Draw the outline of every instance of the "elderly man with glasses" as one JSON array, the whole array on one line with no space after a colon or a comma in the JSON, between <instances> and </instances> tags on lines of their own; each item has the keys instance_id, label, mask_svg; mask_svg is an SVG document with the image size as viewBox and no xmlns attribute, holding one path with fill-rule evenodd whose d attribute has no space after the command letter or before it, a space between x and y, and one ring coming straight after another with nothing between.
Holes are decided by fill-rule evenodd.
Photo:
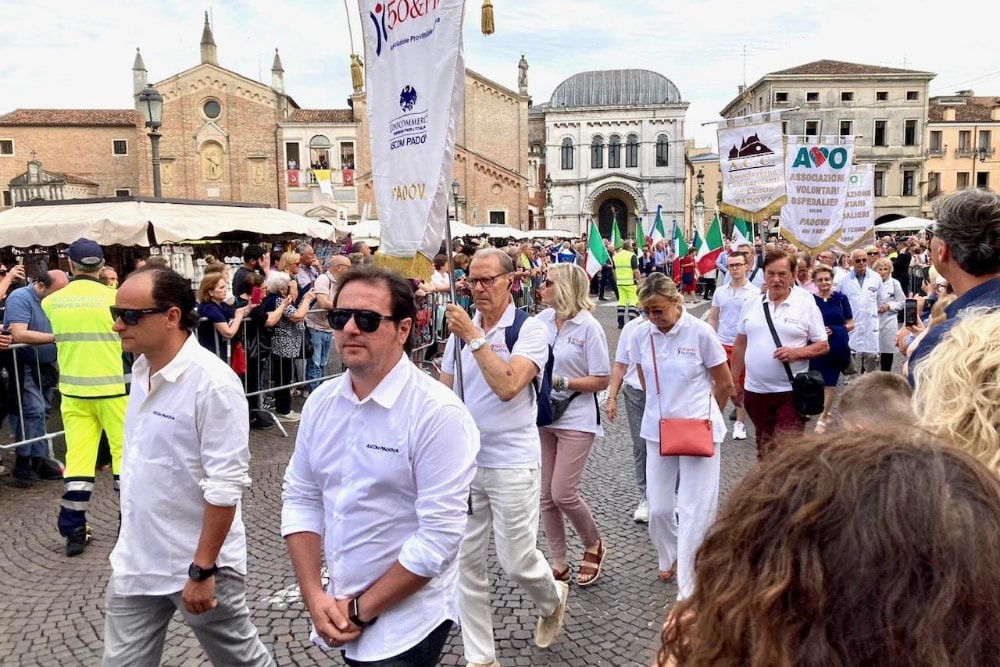
<instances>
[{"instance_id":1,"label":"elderly man with glasses","mask_svg":"<svg viewBox=\"0 0 1000 667\"><path fill-rule=\"evenodd\" d=\"M873 270L868 270L869 264L879 257L879 253L872 245L864 249L857 249L851 252L852 269L835 283L835 289L848 297L854 316L854 328L849 335L850 348L854 357L859 373L869 373L879 370L879 320L878 297L882 287L881 277Z\"/></svg>"}]
</instances>

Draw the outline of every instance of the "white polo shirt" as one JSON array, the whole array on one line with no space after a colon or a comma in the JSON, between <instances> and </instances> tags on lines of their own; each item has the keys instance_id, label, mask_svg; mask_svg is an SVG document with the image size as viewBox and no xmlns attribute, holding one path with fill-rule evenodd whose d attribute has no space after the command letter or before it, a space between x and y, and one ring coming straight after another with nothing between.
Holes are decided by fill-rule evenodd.
<instances>
[{"instance_id":1,"label":"white polo shirt","mask_svg":"<svg viewBox=\"0 0 1000 667\"><path fill-rule=\"evenodd\" d=\"M536 317L547 327L553 346L553 383L557 377L575 378L586 376L610 376L609 350L604 329L590 311L582 310L571 319L565 322L561 331L556 330L555 309L547 308ZM565 413L548 428L588 432L600 437L604 435L595 392L581 392L569 405ZM568 398L574 391L552 391L551 397L558 400Z\"/></svg>"},{"instance_id":2,"label":"white polo shirt","mask_svg":"<svg viewBox=\"0 0 1000 667\"><path fill-rule=\"evenodd\" d=\"M827 341L827 336L821 313L812 294L795 285L788 298L776 308L765 292L760 299L750 299L743 305L737 334L744 334L747 338L745 361L746 376L744 388L755 393L777 393L791 391L791 385L783 364L772 356L777 348L769 329L762 304L765 299L769 305L772 319L783 347L803 347L812 342ZM792 376L808 370L809 359L790 361Z\"/></svg>"},{"instance_id":3,"label":"white polo shirt","mask_svg":"<svg viewBox=\"0 0 1000 667\"><path fill-rule=\"evenodd\" d=\"M719 314L717 335L722 344L732 346L737 334L743 304L748 300L761 295L760 288L747 281L742 287L736 287L729 283L718 288L713 296L712 307L719 307Z\"/></svg>"},{"instance_id":4,"label":"white polo shirt","mask_svg":"<svg viewBox=\"0 0 1000 667\"><path fill-rule=\"evenodd\" d=\"M283 479L281 535L307 531L323 536L325 562L329 571L328 593L339 600L359 596L398 562L412 573L431 579L425 586L380 615L379 622L365 629L359 638L343 646L348 657L360 661L377 661L396 655L417 644L446 619L458 620L458 556L467 521L467 500L480 436L470 414L453 393L418 369L404 355L368 397L360 401L353 391L350 372L321 385L305 404L294 451ZM313 642L326 649L326 643L313 631Z\"/></svg>"},{"instance_id":5,"label":"white polo shirt","mask_svg":"<svg viewBox=\"0 0 1000 667\"><path fill-rule=\"evenodd\" d=\"M464 401L480 430L481 446L476 465L487 468L536 468L540 466L540 441L536 424L537 412L535 393L530 383L514 398L506 402L502 401L484 379L473 352L467 344L461 348L461 360ZM548 358L548 330L537 318L530 317L523 323L512 353L507 350L505 339L505 329L513 324L515 308L511 300L494 328L483 334L491 348L505 363L514 355L526 358L534 364L538 373L543 369ZM448 340L442 362L441 372L454 376L454 347L456 339L453 334ZM474 325L481 330L481 313L477 312L473 319Z\"/></svg>"},{"instance_id":6,"label":"white polo shirt","mask_svg":"<svg viewBox=\"0 0 1000 667\"><path fill-rule=\"evenodd\" d=\"M191 335L173 360L150 377L148 359L143 354L133 363L131 391L125 416L121 474L121 531L110 557L113 573L111 581L116 595L168 595L182 591L188 581L188 568L193 559L201 535L205 503L221 506L236 506L236 514L215 563L246 575L246 535L240 507L241 492L250 485L247 402L241 382L228 365Z\"/></svg>"},{"instance_id":7,"label":"white polo shirt","mask_svg":"<svg viewBox=\"0 0 1000 667\"><path fill-rule=\"evenodd\" d=\"M632 344L632 340L636 332L642 328L642 325L648 322L644 314L627 322L620 333L615 356L615 362L625 364L627 368L624 378L624 384L638 391L643 391L639 378L636 365L630 361L630 351Z\"/></svg>"},{"instance_id":8,"label":"white polo shirt","mask_svg":"<svg viewBox=\"0 0 1000 667\"><path fill-rule=\"evenodd\" d=\"M713 438L716 443L722 442L727 431L726 423L713 395L710 369L726 363L727 356L712 327L685 311L670 331L664 334L649 321L635 331L630 348L630 360L641 366L646 386L646 400L640 431L641 437L655 442L659 440L659 419L666 418L712 419ZM654 372L651 338L655 347L657 368ZM659 395L657 391L657 371L659 378Z\"/></svg>"}]
</instances>

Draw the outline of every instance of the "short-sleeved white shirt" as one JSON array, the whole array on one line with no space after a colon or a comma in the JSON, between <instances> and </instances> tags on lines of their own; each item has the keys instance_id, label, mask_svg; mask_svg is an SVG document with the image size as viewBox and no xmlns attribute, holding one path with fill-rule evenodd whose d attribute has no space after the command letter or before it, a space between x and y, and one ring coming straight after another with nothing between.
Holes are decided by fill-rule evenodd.
<instances>
[{"instance_id":1,"label":"short-sleeved white shirt","mask_svg":"<svg viewBox=\"0 0 1000 667\"><path fill-rule=\"evenodd\" d=\"M761 295L760 288L747 281L742 287L736 287L729 283L718 288L713 296L712 307L719 307L719 314L717 335L722 344L731 346L736 338L740 317L744 303L748 300Z\"/></svg>"},{"instance_id":2,"label":"short-sleeved white shirt","mask_svg":"<svg viewBox=\"0 0 1000 667\"><path fill-rule=\"evenodd\" d=\"M461 355L464 401L480 429L481 445L477 460L477 466L488 468L537 468L540 464L540 441L536 424L537 414L535 391L530 383L516 396L508 402L502 402L485 380L473 353L468 345L463 345ZM495 327L483 335L491 348L505 363L514 355L529 359L540 373L548 358L548 332L545 326L534 317L529 317L522 325L513 351L506 350L505 329L513 325L515 308L512 300ZM442 362L441 372L454 376L454 347L457 339L452 335L448 340ZM472 321L481 331L481 314L477 312Z\"/></svg>"},{"instance_id":3,"label":"short-sleeved white shirt","mask_svg":"<svg viewBox=\"0 0 1000 667\"><path fill-rule=\"evenodd\" d=\"M709 369L726 363L726 353L711 326L685 311L670 331L664 334L650 322L643 323L633 335L629 350L630 360L640 366L645 379L646 399L640 432L643 439L659 441L659 418L711 419L715 443L723 442L727 429L725 421L712 392L712 379ZM653 365L653 346L655 346L657 369ZM657 373L659 378L659 395L657 391Z\"/></svg>"},{"instance_id":4,"label":"short-sleeved white shirt","mask_svg":"<svg viewBox=\"0 0 1000 667\"><path fill-rule=\"evenodd\" d=\"M537 317L547 328L553 348L553 379L559 377L574 378L588 376L610 376L609 350L605 333L602 326L589 311L583 310L564 324L561 331L557 330L554 310L550 308L541 312ZM595 392L582 392L569 405L566 411L550 428L588 432L600 436L604 436ZM560 392L553 390L551 397L558 400L567 398L575 392L569 391Z\"/></svg>"},{"instance_id":5,"label":"short-sleeved white shirt","mask_svg":"<svg viewBox=\"0 0 1000 667\"><path fill-rule=\"evenodd\" d=\"M642 392L642 385L641 385L635 363L630 360L630 351L635 333L648 321L643 314L639 317L633 319L628 322L620 332L618 344L616 349L615 362L625 364L627 368L624 378L624 384Z\"/></svg>"},{"instance_id":6,"label":"short-sleeved white shirt","mask_svg":"<svg viewBox=\"0 0 1000 667\"><path fill-rule=\"evenodd\" d=\"M744 389L757 393L777 393L791 391L791 385L783 364L773 356L777 348L769 329L762 303L766 298L776 330L783 347L803 347L812 342L827 341L827 336L821 313L812 294L795 285L787 299L776 308L766 294L760 299L751 299L746 302L741 313L738 334L744 334L747 338L745 361L746 375ZM790 363L792 375L808 370L809 360L797 360Z\"/></svg>"}]
</instances>

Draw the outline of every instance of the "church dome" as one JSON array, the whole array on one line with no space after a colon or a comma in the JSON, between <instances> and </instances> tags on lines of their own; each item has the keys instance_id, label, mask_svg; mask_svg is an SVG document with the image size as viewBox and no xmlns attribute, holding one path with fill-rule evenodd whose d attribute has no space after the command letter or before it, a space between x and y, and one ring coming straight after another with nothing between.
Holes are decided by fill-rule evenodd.
<instances>
[{"instance_id":1,"label":"church dome","mask_svg":"<svg viewBox=\"0 0 1000 667\"><path fill-rule=\"evenodd\" d=\"M639 106L681 103L681 95L675 84L663 75L648 70L629 69L625 70L607 70L583 72L573 75L558 85L552 95L550 102L551 108L598 107L616 107Z\"/></svg>"}]
</instances>

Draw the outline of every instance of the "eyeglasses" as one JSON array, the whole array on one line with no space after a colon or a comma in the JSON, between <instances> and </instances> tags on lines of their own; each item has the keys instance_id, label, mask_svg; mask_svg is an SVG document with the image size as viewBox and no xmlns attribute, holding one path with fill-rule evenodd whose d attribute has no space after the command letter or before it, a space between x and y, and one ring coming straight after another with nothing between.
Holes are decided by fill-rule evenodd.
<instances>
[{"instance_id":1,"label":"eyeglasses","mask_svg":"<svg viewBox=\"0 0 1000 667\"><path fill-rule=\"evenodd\" d=\"M854 263L859 264L865 263L866 264L868 260L865 258L860 258L856 259L853 259Z\"/></svg>"},{"instance_id":2,"label":"eyeglasses","mask_svg":"<svg viewBox=\"0 0 1000 667\"><path fill-rule=\"evenodd\" d=\"M489 277L479 278L466 278L467 282L471 288L475 288L477 285L481 285L484 289L489 289L493 287L497 278L507 275L506 272Z\"/></svg>"},{"instance_id":3,"label":"eyeglasses","mask_svg":"<svg viewBox=\"0 0 1000 667\"><path fill-rule=\"evenodd\" d=\"M655 317L659 318L664 316L666 312L664 309L646 309L647 316Z\"/></svg>"},{"instance_id":4,"label":"eyeglasses","mask_svg":"<svg viewBox=\"0 0 1000 667\"><path fill-rule=\"evenodd\" d=\"M880 254L878 252L867 252L866 255L870 257L877 256Z\"/></svg>"},{"instance_id":5,"label":"eyeglasses","mask_svg":"<svg viewBox=\"0 0 1000 667\"><path fill-rule=\"evenodd\" d=\"M110 306L110 313L114 321L118 321L119 317L126 326L136 326L142 318L148 315L167 312L172 306L138 309L120 309L114 306Z\"/></svg>"},{"instance_id":6,"label":"eyeglasses","mask_svg":"<svg viewBox=\"0 0 1000 667\"><path fill-rule=\"evenodd\" d=\"M746 267L746 263L733 263L732 262L728 263L728 268L742 268Z\"/></svg>"},{"instance_id":7,"label":"eyeglasses","mask_svg":"<svg viewBox=\"0 0 1000 667\"><path fill-rule=\"evenodd\" d=\"M344 329L349 321L353 318L358 328L365 333L373 333L379 328L383 320L396 321L396 317L386 316L374 311L368 310L344 309L338 308L330 311L328 315L328 321L331 327L335 330L340 331Z\"/></svg>"}]
</instances>

